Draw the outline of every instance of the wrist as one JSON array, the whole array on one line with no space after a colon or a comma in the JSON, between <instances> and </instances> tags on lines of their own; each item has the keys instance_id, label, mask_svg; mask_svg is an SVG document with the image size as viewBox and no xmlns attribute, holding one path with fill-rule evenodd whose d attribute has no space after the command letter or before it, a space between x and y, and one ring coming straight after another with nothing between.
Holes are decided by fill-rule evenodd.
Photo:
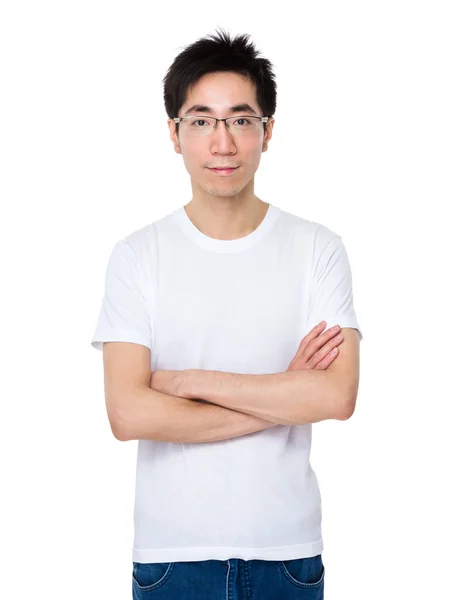
<instances>
[{"instance_id":1,"label":"wrist","mask_svg":"<svg viewBox=\"0 0 449 600\"><path fill-rule=\"evenodd\" d=\"M187 399L195 399L195 387L194 383L196 374L194 369L186 369L181 372L181 391L180 395Z\"/></svg>"}]
</instances>

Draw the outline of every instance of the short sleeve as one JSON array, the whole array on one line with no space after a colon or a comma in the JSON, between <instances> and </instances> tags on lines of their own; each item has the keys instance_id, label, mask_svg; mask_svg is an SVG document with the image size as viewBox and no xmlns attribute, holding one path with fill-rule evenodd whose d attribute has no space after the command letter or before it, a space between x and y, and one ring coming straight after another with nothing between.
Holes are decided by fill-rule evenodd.
<instances>
[{"instance_id":1,"label":"short sleeve","mask_svg":"<svg viewBox=\"0 0 449 600\"><path fill-rule=\"evenodd\" d=\"M105 280L104 294L94 333L90 343L95 349L103 350L103 342L117 341L141 344L151 349L152 341L152 335L149 303L143 292L142 281L142 274L136 256L131 246L125 240L120 240L114 245L107 264Z\"/></svg>"},{"instance_id":2,"label":"short sleeve","mask_svg":"<svg viewBox=\"0 0 449 600\"><path fill-rule=\"evenodd\" d=\"M341 237L336 234L324 246L323 250L318 249L312 271L311 290L308 321L308 332L321 321L326 321L326 330L337 324L342 328L348 327L357 329L361 341L363 337L354 308L352 288L352 275L348 255Z\"/></svg>"}]
</instances>

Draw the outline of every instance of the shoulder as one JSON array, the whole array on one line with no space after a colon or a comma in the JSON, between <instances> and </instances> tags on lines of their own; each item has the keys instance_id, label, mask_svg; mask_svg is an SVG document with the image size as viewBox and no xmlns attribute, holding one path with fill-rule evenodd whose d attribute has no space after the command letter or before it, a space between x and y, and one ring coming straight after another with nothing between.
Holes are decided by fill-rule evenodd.
<instances>
[{"instance_id":1,"label":"shoulder","mask_svg":"<svg viewBox=\"0 0 449 600\"><path fill-rule=\"evenodd\" d=\"M331 242L338 245L341 241L341 236L335 231L326 225L322 223L301 217L295 214L282 210L282 223L284 228L292 231L312 245L314 253L319 255Z\"/></svg>"},{"instance_id":2,"label":"shoulder","mask_svg":"<svg viewBox=\"0 0 449 600\"><path fill-rule=\"evenodd\" d=\"M142 269L147 270L155 263L158 253L159 240L169 220L169 214L157 220L147 224L129 233L115 244L121 246L121 250L125 253Z\"/></svg>"}]
</instances>

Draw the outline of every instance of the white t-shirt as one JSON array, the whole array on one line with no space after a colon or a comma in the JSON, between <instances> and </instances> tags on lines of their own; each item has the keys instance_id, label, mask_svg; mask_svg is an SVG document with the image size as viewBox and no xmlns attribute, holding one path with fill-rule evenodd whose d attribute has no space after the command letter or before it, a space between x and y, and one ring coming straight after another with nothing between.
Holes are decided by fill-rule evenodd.
<instances>
[{"instance_id":1,"label":"white t-shirt","mask_svg":"<svg viewBox=\"0 0 449 600\"><path fill-rule=\"evenodd\" d=\"M151 349L151 370L203 369L246 374L266 374L286 371L303 337L320 321L357 329L362 340L353 304L351 269L341 237L325 226L299 217L270 204L264 220L251 234L235 240L219 240L203 234L190 220L183 206L115 243L106 270L104 297L91 345L101 351L104 341L136 342ZM138 562L160 562L240 559L283 560L314 556L322 552L321 517L321 498L316 475L310 464L312 424L289 426L282 425L227 440L204 443L177 443L138 439L132 560Z\"/></svg>"}]
</instances>

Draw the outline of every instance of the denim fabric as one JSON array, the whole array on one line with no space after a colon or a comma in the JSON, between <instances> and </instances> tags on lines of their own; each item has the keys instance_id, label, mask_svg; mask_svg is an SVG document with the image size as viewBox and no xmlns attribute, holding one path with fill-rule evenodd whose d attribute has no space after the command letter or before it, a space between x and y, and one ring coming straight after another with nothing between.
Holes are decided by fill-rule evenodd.
<instances>
[{"instance_id":1,"label":"denim fabric","mask_svg":"<svg viewBox=\"0 0 449 600\"><path fill-rule=\"evenodd\" d=\"M144 598L155 600L313 600L324 600L324 579L325 569L321 554L316 556L282 561L248 560L238 559L156 563L141 563L133 562L132 581L132 600L140 600Z\"/></svg>"}]
</instances>

